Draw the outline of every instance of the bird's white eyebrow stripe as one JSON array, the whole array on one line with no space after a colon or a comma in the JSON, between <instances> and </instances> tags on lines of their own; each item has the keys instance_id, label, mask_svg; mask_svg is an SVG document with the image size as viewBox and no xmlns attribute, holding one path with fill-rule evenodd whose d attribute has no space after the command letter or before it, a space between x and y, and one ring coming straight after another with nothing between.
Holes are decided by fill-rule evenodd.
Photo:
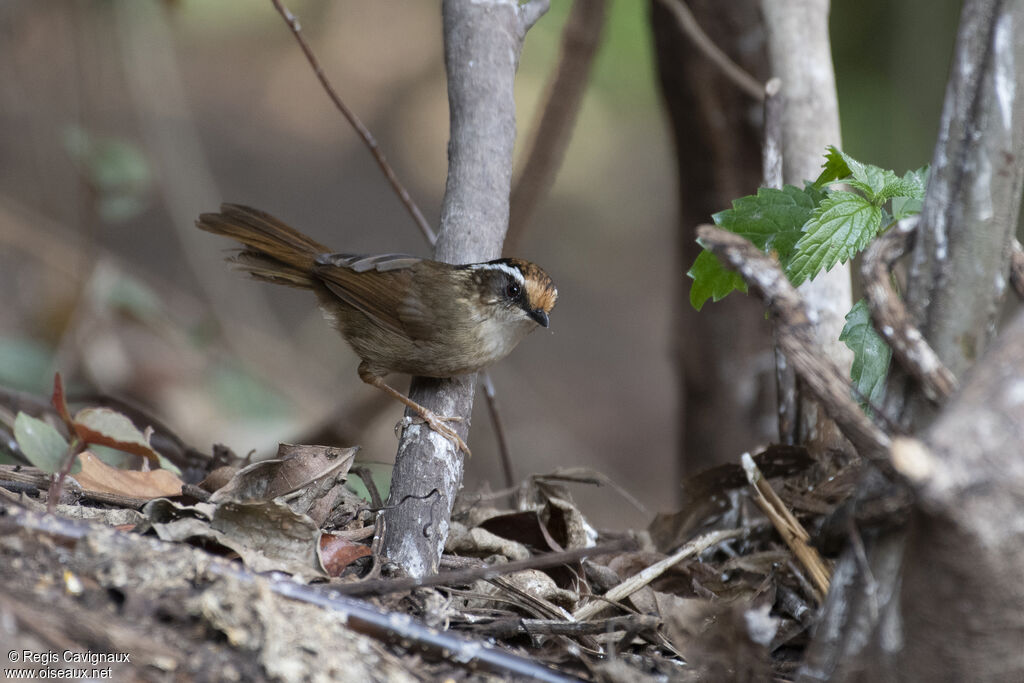
<instances>
[{"instance_id":1,"label":"bird's white eyebrow stripe","mask_svg":"<svg viewBox=\"0 0 1024 683\"><path fill-rule=\"evenodd\" d=\"M521 286L525 287L525 280L521 271L517 268L515 268L503 263L484 263L471 266L471 269L476 270L497 270L505 273L516 279Z\"/></svg>"}]
</instances>

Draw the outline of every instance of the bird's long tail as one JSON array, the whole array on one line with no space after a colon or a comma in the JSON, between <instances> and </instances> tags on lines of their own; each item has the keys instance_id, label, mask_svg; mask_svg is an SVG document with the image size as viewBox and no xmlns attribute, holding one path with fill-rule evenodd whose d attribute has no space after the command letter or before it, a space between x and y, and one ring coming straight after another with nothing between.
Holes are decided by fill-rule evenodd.
<instances>
[{"instance_id":1,"label":"bird's long tail","mask_svg":"<svg viewBox=\"0 0 1024 683\"><path fill-rule=\"evenodd\" d=\"M313 285L312 272L317 254L329 252L328 248L297 231L269 214L247 206L232 204L222 204L220 213L205 213L200 215L196 222L198 228L212 233L229 237L241 243L246 248L229 259L235 266L257 278L279 284L310 289Z\"/></svg>"}]
</instances>

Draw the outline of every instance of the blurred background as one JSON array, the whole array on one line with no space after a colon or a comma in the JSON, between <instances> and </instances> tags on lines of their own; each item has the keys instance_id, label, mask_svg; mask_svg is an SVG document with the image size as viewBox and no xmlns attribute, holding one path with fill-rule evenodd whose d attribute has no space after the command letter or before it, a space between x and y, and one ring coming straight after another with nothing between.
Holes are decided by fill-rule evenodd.
<instances>
[{"instance_id":1,"label":"blurred background","mask_svg":"<svg viewBox=\"0 0 1024 683\"><path fill-rule=\"evenodd\" d=\"M339 251L431 253L357 136L330 103L283 21L267 0L7 0L0 5L0 282L0 385L45 394L57 369L73 389L122 396L144 406L187 442L203 450L218 441L240 453L274 454L278 441L294 442L341 430L362 445L361 460L388 463L394 456L400 407L382 401L356 374L357 358L322 320L309 293L248 281L222 263L232 244L193 228L194 217L227 201L260 207ZM648 1L613 0L586 97L563 166L515 251L540 264L555 278L560 294L550 330L538 331L491 371L518 477L584 466L603 473L656 511L674 507L682 473L694 465L740 454L684 453L679 394L687 263L682 263L676 154L661 98ZM290 1L311 44L341 97L365 122L428 219L436 225L445 182L448 117L438 2ZM867 0L833 3L832 28L845 149L858 158L902 172L930 162L960 3ZM560 36L571 2L553 0L551 10L527 35L516 89L520 140L525 142L559 53ZM470 491L502 486L493 430L481 399L477 400L465 486ZM574 488L583 509L596 524L620 529L644 524L648 518L608 488ZM745 424L715 425L750 450L770 439L772 406L766 405ZM757 379L745 369L730 380L754 396Z\"/></svg>"}]
</instances>

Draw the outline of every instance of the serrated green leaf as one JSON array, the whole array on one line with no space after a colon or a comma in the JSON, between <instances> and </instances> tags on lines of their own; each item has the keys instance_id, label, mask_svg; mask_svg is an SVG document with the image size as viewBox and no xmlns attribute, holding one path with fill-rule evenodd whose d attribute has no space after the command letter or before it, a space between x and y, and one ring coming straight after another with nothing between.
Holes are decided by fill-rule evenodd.
<instances>
[{"instance_id":1,"label":"serrated green leaf","mask_svg":"<svg viewBox=\"0 0 1024 683\"><path fill-rule=\"evenodd\" d=\"M61 467L64 458L68 452L69 444L59 432L50 424L19 411L15 419L14 428L14 435L20 449L27 459L36 467L48 473L56 473ZM81 470L80 464L76 461L70 472L75 473Z\"/></svg>"},{"instance_id":2,"label":"serrated green leaf","mask_svg":"<svg viewBox=\"0 0 1024 683\"><path fill-rule=\"evenodd\" d=\"M804 227L804 232L797 244L792 258L786 266L787 275L795 286L815 276L822 270L829 270L838 263L847 261L855 254L864 248L881 227L881 210L865 198L857 194L843 191L834 191L822 202Z\"/></svg>"},{"instance_id":3,"label":"serrated green leaf","mask_svg":"<svg viewBox=\"0 0 1024 683\"><path fill-rule=\"evenodd\" d=\"M880 204L891 198L900 197L923 199L928 168L907 172L901 179L895 172L857 161L843 152L839 152L850 170L851 178L844 180L845 183L864 192L867 198L875 204Z\"/></svg>"},{"instance_id":4,"label":"serrated green leaf","mask_svg":"<svg viewBox=\"0 0 1024 683\"><path fill-rule=\"evenodd\" d=\"M764 252L775 252L784 264L788 259L801 235L800 229L810 217L821 195L788 185L782 189L760 188L756 195L746 196L733 201L733 207L713 215L713 220L721 227L744 237ZM717 301L735 290L746 291L746 287L739 275L727 269L709 252L703 250L687 274L695 280L691 286L690 302L698 311L709 298Z\"/></svg>"},{"instance_id":5,"label":"serrated green leaf","mask_svg":"<svg viewBox=\"0 0 1024 683\"><path fill-rule=\"evenodd\" d=\"M885 383L891 359L891 350L872 325L868 308L865 299L860 299L846 316L846 324L839 337L855 355L851 371L851 378L855 387L859 393L858 399L863 408L868 403L878 406L884 397Z\"/></svg>"},{"instance_id":6,"label":"serrated green leaf","mask_svg":"<svg viewBox=\"0 0 1024 683\"><path fill-rule=\"evenodd\" d=\"M694 280L691 286L690 295L690 304L699 312L709 298L717 302L733 291L746 291L746 285L738 274L725 268L717 258L711 252L704 250L698 256L691 268L686 274Z\"/></svg>"},{"instance_id":7,"label":"serrated green leaf","mask_svg":"<svg viewBox=\"0 0 1024 683\"><path fill-rule=\"evenodd\" d=\"M821 188L831 182L849 177L851 173L850 169L842 153L835 146L829 146L826 154L822 172L812 185L816 188Z\"/></svg>"},{"instance_id":8,"label":"serrated green leaf","mask_svg":"<svg viewBox=\"0 0 1024 683\"><path fill-rule=\"evenodd\" d=\"M801 228L811 216L817 204L814 197L803 190L788 184L781 190L770 188L760 188L756 195L746 196L734 201L732 208L715 214L713 219L717 225L747 239L764 252L775 251L781 260L785 260L801 234Z\"/></svg>"},{"instance_id":9,"label":"serrated green leaf","mask_svg":"<svg viewBox=\"0 0 1024 683\"><path fill-rule=\"evenodd\" d=\"M845 155L851 170L852 177L844 182L864 192L869 200L876 201L883 193L888 184L899 180L893 171L887 171L876 166L861 163Z\"/></svg>"}]
</instances>

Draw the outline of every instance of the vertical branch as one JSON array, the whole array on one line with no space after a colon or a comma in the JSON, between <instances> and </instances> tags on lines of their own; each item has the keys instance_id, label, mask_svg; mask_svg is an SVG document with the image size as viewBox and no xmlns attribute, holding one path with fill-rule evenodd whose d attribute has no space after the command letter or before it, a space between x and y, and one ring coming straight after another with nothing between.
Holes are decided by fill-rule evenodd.
<instances>
[{"instance_id":1,"label":"vertical branch","mask_svg":"<svg viewBox=\"0 0 1024 683\"><path fill-rule=\"evenodd\" d=\"M918 229L918 240L911 264L907 290L912 316L944 365L958 378L976 361L994 334L996 317L1005 291L1014 232L1018 218L1024 167L1020 161L1024 146L1024 43L1018 38L1024 27L1024 13L1020 3L1000 0L978 0L964 5L951 79L946 92L937 145L932 159L931 174ZM935 410L916 398L906 418L920 426Z\"/></svg>"},{"instance_id":2,"label":"vertical branch","mask_svg":"<svg viewBox=\"0 0 1024 683\"><path fill-rule=\"evenodd\" d=\"M804 180L817 177L827 145L841 146L838 107L828 28L829 0L762 0L772 74L781 79L786 104L782 119L782 136L785 182L801 186ZM852 362L852 355L839 338L852 302L850 268L847 264L838 266L799 287L816 329L815 336L824 353L848 370ZM800 441L814 443L821 451L834 448L842 448L842 440L835 428L814 402L800 397Z\"/></svg>"},{"instance_id":3,"label":"vertical branch","mask_svg":"<svg viewBox=\"0 0 1024 683\"><path fill-rule=\"evenodd\" d=\"M451 119L449 150L449 168L435 258L455 264L484 261L499 257L508 222L515 129L514 78L525 33L547 8L546 0L534 0L522 5L514 0L444 0L442 5L445 52ZM419 423L405 427L398 449L388 508L383 512L387 529L383 551L415 577L435 572L448 534L450 512L463 475L462 455L449 440ZM438 414L462 417L462 422L453 425L463 438L467 438L475 385L475 374L446 380L413 378L409 397Z\"/></svg>"},{"instance_id":4,"label":"vertical branch","mask_svg":"<svg viewBox=\"0 0 1024 683\"><path fill-rule=\"evenodd\" d=\"M589 78L590 71L599 46L606 15L606 0L575 0L563 31L560 63L548 86L542 113L533 131L525 164L512 192L510 211L510 222L506 244L506 253L512 251L531 219L537 207L551 187L566 151Z\"/></svg>"},{"instance_id":5,"label":"vertical branch","mask_svg":"<svg viewBox=\"0 0 1024 683\"><path fill-rule=\"evenodd\" d=\"M771 78L764 86L764 134L762 148L762 156L763 186L778 189L783 187L782 125L785 108L785 102L781 92L782 84L779 78ZM773 324L773 334L776 384L776 408L779 443L791 445L798 441L799 409L796 375L780 348L777 329Z\"/></svg>"}]
</instances>

